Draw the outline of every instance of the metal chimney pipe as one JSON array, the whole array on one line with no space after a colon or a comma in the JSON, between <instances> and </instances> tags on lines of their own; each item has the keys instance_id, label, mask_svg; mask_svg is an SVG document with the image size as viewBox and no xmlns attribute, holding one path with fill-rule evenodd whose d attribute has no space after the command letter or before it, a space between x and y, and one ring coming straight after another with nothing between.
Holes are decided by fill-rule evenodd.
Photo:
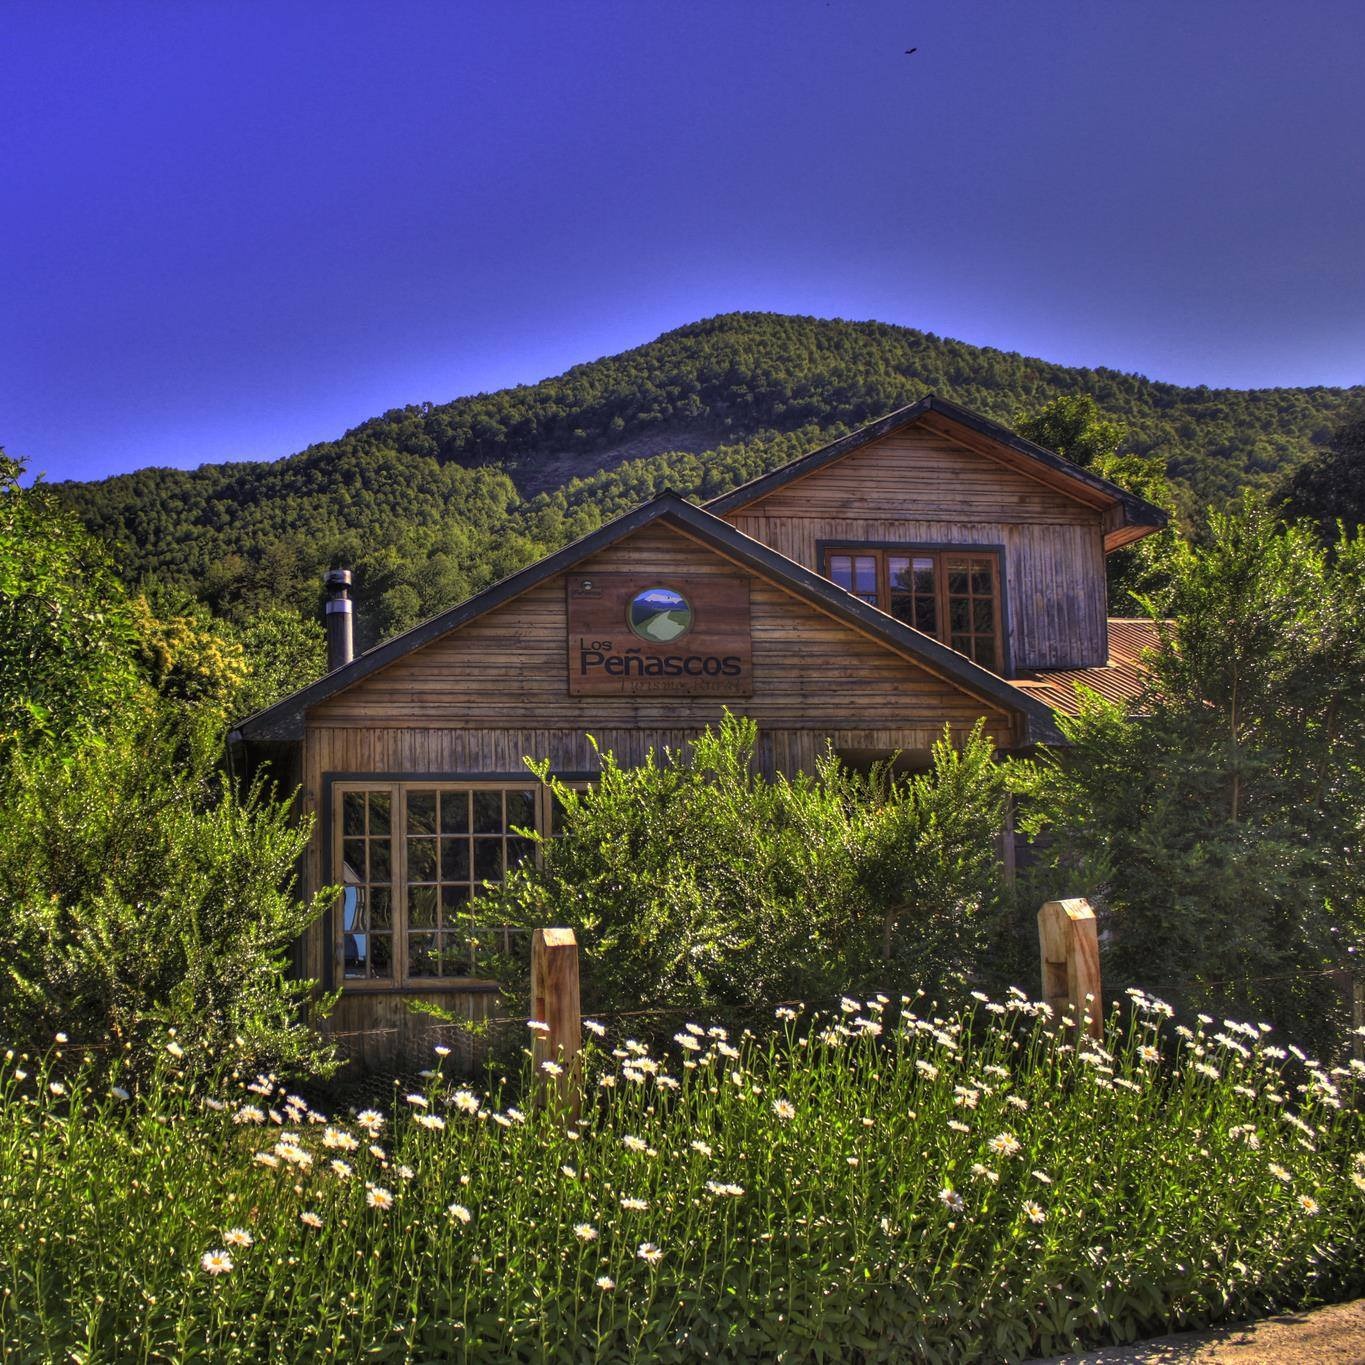
<instances>
[{"instance_id":1,"label":"metal chimney pipe","mask_svg":"<svg viewBox=\"0 0 1365 1365\"><path fill-rule=\"evenodd\" d=\"M329 673L351 662L354 653L353 634L353 604L351 598L352 572L346 569L332 569L323 576L327 594L325 609L325 619L327 642L327 664Z\"/></svg>"}]
</instances>

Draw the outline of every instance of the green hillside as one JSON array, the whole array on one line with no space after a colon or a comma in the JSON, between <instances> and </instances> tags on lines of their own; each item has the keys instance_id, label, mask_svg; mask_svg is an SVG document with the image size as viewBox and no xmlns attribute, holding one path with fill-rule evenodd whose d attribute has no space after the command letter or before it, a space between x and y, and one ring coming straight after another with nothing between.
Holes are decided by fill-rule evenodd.
<instances>
[{"instance_id":1,"label":"green hillside","mask_svg":"<svg viewBox=\"0 0 1365 1365\"><path fill-rule=\"evenodd\" d=\"M1089 394L1129 431L1125 450L1164 463L1187 510L1278 479L1325 441L1347 407L1365 388L1230 390L1183 388L1111 370L1070 368L891 325L748 313L724 315L678 329L631 351L575 367L558 377L493 393L390 411L333 440L277 462L210 465L191 471L146 469L94 483L57 486L91 528L115 544L124 575L183 585L228 615L245 615L278 601L312 611L321 569L338 562L356 568L362 645L438 610L664 488L707 498L931 390L1006 423L1062 394Z\"/></svg>"}]
</instances>

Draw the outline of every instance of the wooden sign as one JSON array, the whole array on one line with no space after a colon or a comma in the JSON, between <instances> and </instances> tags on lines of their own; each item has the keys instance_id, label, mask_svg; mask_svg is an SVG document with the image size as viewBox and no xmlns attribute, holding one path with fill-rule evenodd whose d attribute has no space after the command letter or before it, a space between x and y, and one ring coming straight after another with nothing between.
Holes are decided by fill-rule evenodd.
<instances>
[{"instance_id":1,"label":"wooden sign","mask_svg":"<svg viewBox=\"0 0 1365 1365\"><path fill-rule=\"evenodd\" d=\"M569 574L567 578L569 694L581 695L692 695L747 696L752 695L752 652L748 578L733 575L661 576L656 578L637 573Z\"/></svg>"}]
</instances>

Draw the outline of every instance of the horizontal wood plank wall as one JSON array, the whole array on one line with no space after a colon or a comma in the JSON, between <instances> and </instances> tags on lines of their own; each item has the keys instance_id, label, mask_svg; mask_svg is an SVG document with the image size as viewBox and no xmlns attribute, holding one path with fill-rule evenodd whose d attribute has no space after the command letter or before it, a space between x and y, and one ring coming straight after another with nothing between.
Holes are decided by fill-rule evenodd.
<instances>
[{"instance_id":1,"label":"horizontal wood plank wall","mask_svg":"<svg viewBox=\"0 0 1365 1365\"><path fill-rule=\"evenodd\" d=\"M1102 665L1107 659L1107 605L1101 513L943 437L911 429L882 439L727 516L738 529L809 568L823 573L816 546L829 541L999 545L1004 546L1011 660L1016 669Z\"/></svg>"},{"instance_id":2,"label":"horizontal wood plank wall","mask_svg":"<svg viewBox=\"0 0 1365 1365\"><path fill-rule=\"evenodd\" d=\"M600 763L587 735L628 763L639 763L650 749L680 748L723 715L726 699L694 696L569 696L568 691L566 581L558 576L446 637L433 642L308 712L303 758L304 809L318 818L306 857L308 886L323 885L322 812L324 774L520 774L526 757L548 758L559 772L596 772ZM765 581L752 576L753 696L730 700L731 709L753 717L760 725L759 760L764 772L811 770L827 739L840 749L881 752L926 750L948 724L961 737L983 716L991 739L1004 748L1015 743L1012 717L997 705L973 698L915 663ZM575 568L581 574L643 569L660 576L742 572L737 565L671 528L654 525ZM406 1007L409 993L346 992L331 1023L335 1031L389 1030L349 1044L360 1060L377 1064L393 1052L411 1055L415 1034ZM304 941L304 974L324 980L328 944L323 920ZM431 998L476 1018L496 999L443 991Z\"/></svg>"},{"instance_id":3,"label":"horizontal wood plank wall","mask_svg":"<svg viewBox=\"0 0 1365 1365\"><path fill-rule=\"evenodd\" d=\"M310 711L309 730L354 729L355 763L325 763L316 771L510 771L519 768L522 753L538 753L570 767L585 767L584 730L632 758L658 735L694 733L719 718L727 700L720 697L654 696L569 696L567 686L565 586L558 576L441 640L437 640ZM730 700L731 708L753 717L764 730L814 731L820 738L836 730L896 732L904 747L922 748L948 723L963 732L983 715L996 742L1011 743L1011 720L1001 708L968 695L912 661L759 578L752 579L753 696ZM650 575L736 573L736 565L670 528L653 526L584 563L574 573L647 570ZM391 732L407 728L423 732L398 739Z\"/></svg>"},{"instance_id":4,"label":"horizontal wood plank wall","mask_svg":"<svg viewBox=\"0 0 1365 1365\"><path fill-rule=\"evenodd\" d=\"M478 991L402 992L344 992L323 1029L335 1042L342 1057L363 1069L381 1069L397 1063L427 1066L433 1063L433 1049L438 1043L453 1049L446 1070L469 1073L485 1053L485 1045L459 1026L410 1010L414 1002L433 1004L461 1021L476 1022L502 1014L501 995L487 989Z\"/></svg>"}]
</instances>

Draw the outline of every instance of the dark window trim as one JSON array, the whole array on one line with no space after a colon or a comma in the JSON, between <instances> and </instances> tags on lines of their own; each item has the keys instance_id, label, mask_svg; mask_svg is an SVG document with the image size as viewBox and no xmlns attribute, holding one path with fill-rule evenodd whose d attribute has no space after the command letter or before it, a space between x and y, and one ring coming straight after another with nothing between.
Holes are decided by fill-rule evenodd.
<instances>
[{"instance_id":1,"label":"dark window trim","mask_svg":"<svg viewBox=\"0 0 1365 1365\"><path fill-rule=\"evenodd\" d=\"M916 552L931 553L955 552L970 553L993 553L996 559L1000 596L1000 610L1002 665L999 676L1010 679L1015 676L1012 658L1006 547L1003 543L858 540L848 538L818 539L815 544L817 571L822 577L828 579L826 564L828 552L871 550L912 554Z\"/></svg>"},{"instance_id":2,"label":"dark window trim","mask_svg":"<svg viewBox=\"0 0 1365 1365\"><path fill-rule=\"evenodd\" d=\"M321 779L320 812L322 886L334 885L334 791L337 784L418 782L445 783L496 783L506 785L540 785L540 780L527 769L517 772L324 772ZM343 989L352 994L421 995L436 993L491 993L499 989L496 983L474 978L435 978L419 986L406 984L372 985L358 979L342 982ZM326 949L324 956L323 989L330 992L336 987L336 919L338 908L334 902L324 914ZM600 772L552 771L550 776L566 782L590 781L600 777Z\"/></svg>"}]
</instances>

